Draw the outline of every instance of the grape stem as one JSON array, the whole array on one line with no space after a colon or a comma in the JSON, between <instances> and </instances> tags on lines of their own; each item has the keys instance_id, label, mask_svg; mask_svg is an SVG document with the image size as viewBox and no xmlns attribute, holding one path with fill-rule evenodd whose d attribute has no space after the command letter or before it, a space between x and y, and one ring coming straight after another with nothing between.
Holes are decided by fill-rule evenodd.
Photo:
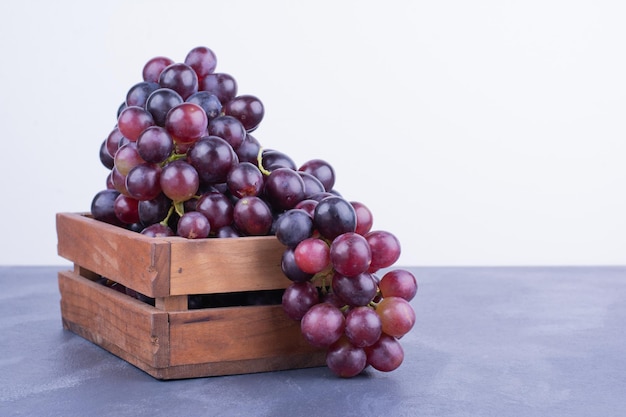
<instances>
[{"instance_id":1,"label":"grape stem","mask_svg":"<svg viewBox=\"0 0 626 417\"><path fill-rule=\"evenodd\" d=\"M174 205L172 205L169 209L169 210L166 216L160 223L160 224L164 226L168 226L168 223L170 218L174 211Z\"/></svg>"},{"instance_id":2,"label":"grape stem","mask_svg":"<svg viewBox=\"0 0 626 417\"><path fill-rule=\"evenodd\" d=\"M270 175L271 171L268 170L263 167L262 161L263 147L260 147L257 156L257 162L259 170L265 175L268 176Z\"/></svg>"}]
</instances>

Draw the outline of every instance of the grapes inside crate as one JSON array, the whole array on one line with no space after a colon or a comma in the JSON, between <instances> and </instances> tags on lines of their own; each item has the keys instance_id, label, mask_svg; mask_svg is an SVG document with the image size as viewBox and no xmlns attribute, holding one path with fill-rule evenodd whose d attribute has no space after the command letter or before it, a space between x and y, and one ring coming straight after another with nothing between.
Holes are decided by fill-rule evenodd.
<instances>
[{"instance_id":1,"label":"grapes inside crate","mask_svg":"<svg viewBox=\"0 0 626 417\"><path fill-rule=\"evenodd\" d=\"M298 164L286 153L262 146L258 129L266 113L262 101L252 94L242 94L236 79L229 73L218 71L216 54L208 47L195 47L180 62L161 56L148 59L141 73L141 80L127 90L106 138L99 146L99 160L109 173L103 180L103 189L93 196L89 213L57 213L58 254L74 263L74 270L59 273L63 326L108 350L159 379L171 379L279 370L326 365L336 376L348 378L370 370L388 372L397 369L405 358L400 338L413 328L416 318L410 303L417 293L417 280L409 271L393 266L400 256L400 243L393 233L375 228L373 212L360 200L345 197L347 190L336 190L334 166L319 155Z\"/></svg>"}]
</instances>

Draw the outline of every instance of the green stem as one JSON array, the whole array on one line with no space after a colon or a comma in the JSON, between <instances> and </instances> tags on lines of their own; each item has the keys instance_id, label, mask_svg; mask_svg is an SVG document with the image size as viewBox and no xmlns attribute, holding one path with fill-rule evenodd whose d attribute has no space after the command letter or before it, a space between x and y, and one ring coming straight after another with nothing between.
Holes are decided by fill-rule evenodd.
<instances>
[{"instance_id":1,"label":"green stem","mask_svg":"<svg viewBox=\"0 0 626 417\"><path fill-rule=\"evenodd\" d=\"M270 175L271 171L268 170L263 167L262 160L263 149L261 146L257 155L257 162L259 170L265 175L268 176Z\"/></svg>"}]
</instances>

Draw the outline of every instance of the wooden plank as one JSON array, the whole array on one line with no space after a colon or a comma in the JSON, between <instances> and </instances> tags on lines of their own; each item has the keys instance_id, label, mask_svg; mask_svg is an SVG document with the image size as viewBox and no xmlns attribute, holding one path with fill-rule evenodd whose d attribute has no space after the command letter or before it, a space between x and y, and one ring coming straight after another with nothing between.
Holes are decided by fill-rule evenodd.
<instances>
[{"instance_id":1,"label":"wooden plank","mask_svg":"<svg viewBox=\"0 0 626 417\"><path fill-rule=\"evenodd\" d=\"M64 327L74 332L135 365L143 363L155 368L169 367L169 333L168 314L128 296L67 271L58 273L58 282L61 295L61 310Z\"/></svg>"},{"instance_id":2,"label":"wooden plank","mask_svg":"<svg viewBox=\"0 0 626 417\"><path fill-rule=\"evenodd\" d=\"M292 355L311 354L317 351L305 341L301 334L299 323L288 318L279 304L271 306L256 306L213 308L170 313L170 366L197 364L216 362L245 361L253 359L267 359L279 357L287 358Z\"/></svg>"},{"instance_id":3,"label":"wooden plank","mask_svg":"<svg viewBox=\"0 0 626 417\"><path fill-rule=\"evenodd\" d=\"M149 374L158 379L166 380L231 375L276 371L325 366L325 351L320 351L315 352L297 353L291 353L287 355L275 356L266 358L232 361L226 361L174 366L159 369L155 368L143 369Z\"/></svg>"},{"instance_id":4,"label":"wooden plank","mask_svg":"<svg viewBox=\"0 0 626 417\"><path fill-rule=\"evenodd\" d=\"M161 297L169 295L169 273L170 269L169 242L159 239L149 237L95 220L85 215L69 213L57 213L56 219L59 255L87 269L133 289L149 297Z\"/></svg>"},{"instance_id":5,"label":"wooden plank","mask_svg":"<svg viewBox=\"0 0 626 417\"><path fill-rule=\"evenodd\" d=\"M291 283L283 274L281 268L281 257L286 248L273 236L249 237L223 239L208 239L189 241L171 241L171 252L170 291L171 295L220 293L244 291L250 291L286 288Z\"/></svg>"}]
</instances>

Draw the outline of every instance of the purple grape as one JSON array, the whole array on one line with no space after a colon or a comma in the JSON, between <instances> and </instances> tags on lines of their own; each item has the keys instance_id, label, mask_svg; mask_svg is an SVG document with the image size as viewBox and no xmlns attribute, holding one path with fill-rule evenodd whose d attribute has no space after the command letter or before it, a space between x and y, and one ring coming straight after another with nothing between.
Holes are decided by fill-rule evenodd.
<instances>
[{"instance_id":1,"label":"purple grape","mask_svg":"<svg viewBox=\"0 0 626 417\"><path fill-rule=\"evenodd\" d=\"M198 173L194 167L182 160L176 160L166 165L162 170L160 178L161 189L166 196L175 202L180 202L185 201L195 195L199 187L199 178Z\"/></svg>"},{"instance_id":2,"label":"purple grape","mask_svg":"<svg viewBox=\"0 0 626 417\"><path fill-rule=\"evenodd\" d=\"M198 77L193 68L186 64L182 63L175 63L164 68L160 74L158 83L164 88L169 88L177 92L185 100L194 93L198 91Z\"/></svg>"},{"instance_id":3,"label":"purple grape","mask_svg":"<svg viewBox=\"0 0 626 417\"><path fill-rule=\"evenodd\" d=\"M146 103L147 99L152 92L160 88L159 84L155 82L148 82L144 81L138 83L131 87L127 93L125 102L126 106L135 106L144 107Z\"/></svg>"},{"instance_id":4,"label":"purple grape","mask_svg":"<svg viewBox=\"0 0 626 417\"><path fill-rule=\"evenodd\" d=\"M143 163L132 168L126 176L126 188L130 196L141 201L155 199L161 192L160 180L161 168L158 164Z\"/></svg>"},{"instance_id":5,"label":"purple grape","mask_svg":"<svg viewBox=\"0 0 626 417\"><path fill-rule=\"evenodd\" d=\"M287 316L294 320L301 320L308 310L319 302L319 297L317 287L309 282L293 282L284 292L282 298L282 306Z\"/></svg>"},{"instance_id":6,"label":"purple grape","mask_svg":"<svg viewBox=\"0 0 626 417\"><path fill-rule=\"evenodd\" d=\"M287 168L275 168L265 180L265 194L268 201L272 207L279 211L285 210L293 208L296 204L303 200L305 196L304 189L304 182L298 173L294 170Z\"/></svg>"},{"instance_id":7,"label":"purple grape","mask_svg":"<svg viewBox=\"0 0 626 417\"><path fill-rule=\"evenodd\" d=\"M240 162L230 170L227 176L226 182L229 190L235 197L240 198L246 196L256 196L260 195L264 185L264 176L256 165L248 162Z\"/></svg>"},{"instance_id":8,"label":"purple grape","mask_svg":"<svg viewBox=\"0 0 626 417\"><path fill-rule=\"evenodd\" d=\"M232 116L222 115L212 119L208 124L208 134L212 136L217 136L223 139L231 145L235 151L243 142L247 134L245 129L241 122Z\"/></svg>"},{"instance_id":9,"label":"purple grape","mask_svg":"<svg viewBox=\"0 0 626 417\"><path fill-rule=\"evenodd\" d=\"M203 183L207 184L222 183L226 182L228 173L239 161L235 152L228 142L221 138L216 136L206 136L197 141L187 152L187 159L191 165L195 167Z\"/></svg>"},{"instance_id":10,"label":"purple grape","mask_svg":"<svg viewBox=\"0 0 626 417\"><path fill-rule=\"evenodd\" d=\"M226 104L236 96L238 87L237 88L237 83L234 77L226 73L213 73L207 75L202 79L199 87L199 91L206 91L218 97L218 98L222 104Z\"/></svg>"},{"instance_id":11,"label":"purple grape","mask_svg":"<svg viewBox=\"0 0 626 417\"><path fill-rule=\"evenodd\" d=\"M337 341L343 334L345 327L345 319L343 313L336 307L328 303L320 303L312 306L302 318L301 323L301 332L305 339L312 345L316 347L328 347Z\"/></svg>"},{"instance_id":12,"label":"purple grape","mask_svg":"<svg viewBox=\"0 0 626 417\"><path fill-rule=\"evenodd\" d=\"M280 216L276 222L275 234L278 240L284 245L290 248L294 248L304 239L311 237L313 230L313 222L310 216L303 210L291 209Z\"/></svg>"},{"instance_id":13,"label":"purple grape","mask_svg":"<svg viewBox=\"0 0 626 417\"><path fill-rule=\"evenodd\" d=\"M169 208L171 207L172 201L162 193L150 200L139 201L138 207L138 211L140 222L145 226L160 222L167 217Z\"/></svg>"},{"instance_id":14,"label":"purple grape","mask_svg":"<svg viewBox=\"0 0 626 417\"><path fill-rule=\"evenodd\" d=\"M201 213L196 211L191 211L183 214L178 221L177 228L177 235L190 239L208 238L210 232L211 226L208 219Z\"/></svg>"},{"instance_id":15,"label":"purple grape","mask_svg":"<svg viewBox=\"0 0 626 417\"><path fill-rule=\"evenodd\" d=\"M149 82L158 82L161 73L163 69L175 62L172 59L165 57L158 56L150 59L143 67L142 72L143 80Z\"/></svg>"},{"instance_id":16,"label":"purple grape","mask_svg":"<svg viewBox=\"0 0 626 417\"><path fill-rule=\"evenodd\" d=\"M330 240L334 240L338 236L344 233L351 232L355 232L356 228L356 214L352 205L342 197L332 196L321 200L316 207L314 213L314 224L316 228L322 236Z\"/></svg>"},{"instance_id":17,"label":"purple grape","mask_svg":"<svg viewBox=\"0 0 626 417\"><path fill-rule=\"evenodd\" d=\"M192 49L185 58L184 63L192 68L196 73L198 78L201 79L209 74L214 72L217 64L217 59L215 53L209 48L203 46L199 46Z\"/></svg>"},{"instance_id":18,"label":"purple grape","mask_svg":"<svg viewBox=\"0 0 626 417\"><path fill-rule=\"evenodd\" d=\"M146 102L145 107L147 111L151 114L155 122L155 124L162 127L165 126L166 116L171 109L184 102L184 101L180 94L173 90L168 88L160 88L151 93Z\"/></svg>"},{"instance_id":19,"label":"purple grape","mask_svg":"<svg viewBox=\"0 0 626 417\"><path fill-rule=\"evenodd\" d=\"M117 190L106 189L98 192L91 201L91 213L94 219L118 226L122 224L115 214L114 205L116 199L120 194Z\"/></svg>"},{"instance_id":20,"label":"purple grape","mask_svg":"<svg viewBox=\"0 0 626 417\"><path fill-rule=\"evenodd\" d=\"M347 304L351 306L366 306L373 300L377 293L377 285L373 276L366 272L353 277L349 277L336 273L333 274L332 283L332 291L338 296Z\"/></svg>"},{"instance_id":21,"label":"purple grape","mask_svg":"<svg viewBox=\"0 0 626 417\"><path fill-rule=\"evenodd\" d=\"M158 126L151 126L142 132L138 138L136 144L138 153L146 162L157 163L164 162L171 154L174 148L174 143L172 138L165 128Z\"/></svg>"},{"instance_id":22,"label":"purple grape","mask_svg":"<svg viewBox=\"0 0 626 417\"><path fill-rule=\"evenodd\" d=\"M245 130L250 132L256 129L262 121L264 114L264 107L261 101L257 97L250 95L242 95L233 98L223 106L224 114L232 116L241 122L245 129Z\"/></svg>"},{"instance_id":23,"label":"purple grape","mask_svg":"<svg viewBox=\"0 0 626 417\"><path fill-rule=\"evenodd\" d=\"M217 230L230 225L233 221L234 206L228 198L228 197L221 193L217 192L209 192L203 194L197 201L195 210L203 214L208 219L212 229Z\"/></svg>"},{"instance_id":24,"label":"purple grape","mask_svg":"<svg viewBox=\"0 0 626 417\"><path fill-rule=\"evenodd\" d=\"M238 200L234 207L233 217L234 223L238 230L247 235L267 235L271 228L273 221L272 213L268 205L260 197L250 196Z\"/></svg>"},{"instance_id":25,"label":"purple grape","mask_svg":"<svg viewBox=\"0 0 626 417\"><path fill-rule=\"evenodd\" d=\"M304 163L298 170L304 172L308 173L312 175L317 178L323 185L326 191L332 190L335 182L335 174L334 170L331 165L327 162L323 160L319 159L313 159Z\"/></svg>"},{"instance_id":26,"label":"purple grape","mask_svg":"<svg viewBox=\"0 0 626 417\"><path fill-rule=\"evenodd\" d=\"M351 378L361 373L367 365L367 357L365 352L362 348L354 346L345 338L341 338L328 348L326 356L326 363L329 369L337 376L345 378Z\"/></svg>"}]
</instances>

